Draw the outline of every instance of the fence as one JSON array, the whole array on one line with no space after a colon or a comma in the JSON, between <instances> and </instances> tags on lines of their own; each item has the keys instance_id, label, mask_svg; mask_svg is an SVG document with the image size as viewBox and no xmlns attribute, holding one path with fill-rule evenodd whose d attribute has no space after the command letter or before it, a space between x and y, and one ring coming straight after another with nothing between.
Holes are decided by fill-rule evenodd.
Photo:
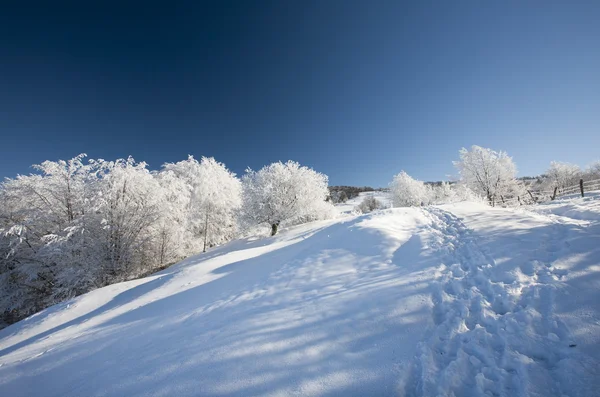
<instances>
[{"instance_id":1,"label":"fence","mask_svg":"<svg viewBox=\"0 0 600 397\"><path fill-rule=\"evenodd\" d=\"M503 206L516 206L530 204L540 203L554 200L559 197L576 193L581 195L581 197L585 197L585 192L588 192L596 190L600 190L600 179L586 181L580 179L579 184L567 187L561 188L556 187L551 190L528 190L526 195L519 196L505 199L502 197L496 204Z\"/></svg>"}]
</instances>

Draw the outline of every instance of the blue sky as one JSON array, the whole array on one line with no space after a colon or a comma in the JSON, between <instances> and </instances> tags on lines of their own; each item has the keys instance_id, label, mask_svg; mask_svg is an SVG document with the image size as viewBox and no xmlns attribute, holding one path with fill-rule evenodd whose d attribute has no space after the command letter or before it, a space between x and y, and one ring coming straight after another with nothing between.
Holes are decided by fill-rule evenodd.
<instances>
[{"instance_id":1,"label":"blue sky","mask_svg":"<svg viewBox=\"0 0 600 397\"><path fill-rule=\"evenodd\" d=\"M455 173L452 163L461 147L475 144L507 152L514 157L522 176L542 173L552 159L584 165L600 158L600 2L505 1L444 1L402 2L398 1L196 2L170 2L168 7L106 2L100 5L5 6L0 16L0 177L31 172L30 165L48 159L69 158L83 151L93 158L112 159L131 155L157 169L164 162L184 159L189 154L215 157L237 173L275 161L293 159L329 175L331 184L384 186L401 169L422 180L439 180Z\"/></svg>"}]
</instances>

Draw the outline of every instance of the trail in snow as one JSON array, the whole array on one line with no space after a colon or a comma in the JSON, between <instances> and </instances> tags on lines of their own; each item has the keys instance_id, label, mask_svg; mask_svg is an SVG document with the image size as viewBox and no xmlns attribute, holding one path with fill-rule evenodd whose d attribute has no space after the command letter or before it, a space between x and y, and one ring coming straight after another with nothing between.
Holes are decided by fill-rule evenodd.
<instances>
[{"instance_id":1,"label":"trail in snow","mask_svg":"<svg viewBox=\"0 0 600 397\"><path fill-rule=\"evenodd\" d=\"M572 396L595 395L599 389L597 361L578 354L571 333L554 312L555 292L563 287L561 279L568 273L551 265L564 245L567 229L554 223L536 249L532 250L528 258L522 258L517 271L510 272L495 263L494 259L481 248L476 234L468 228L454 214L431 207L430 212L435 231L433 241L448 250L446 261L439 269L439 280L432 298L434 326L420 346L419 357L404 379L404 394L430 396Z\"/></svg>"}]
</instances>

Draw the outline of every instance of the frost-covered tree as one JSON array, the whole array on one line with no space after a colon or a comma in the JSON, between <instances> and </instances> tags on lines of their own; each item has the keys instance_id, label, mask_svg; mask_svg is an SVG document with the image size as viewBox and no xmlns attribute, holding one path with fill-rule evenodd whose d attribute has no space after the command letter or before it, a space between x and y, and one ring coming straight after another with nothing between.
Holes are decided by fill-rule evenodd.
<instances>
[{"instance_id":1,"label":"frost-covered tree","mask_svg":"<svg viewBox=\"0 0 600 397\"><path fill-rule=\"evenodd\" d=\"M472 201L482 201L484 200L482 196L477 194L464 184L462 183L456 183L451 185L451 189L454 194L449 202Z\"/></svg>"},{"instance_id":2,"label":"frost-covered tree","mask_svg":"<svg viewBox=\"0 0 600 397\"><path fill-rule=\"evenodd\" d=\"M366 196L362 201L355 209L364 214L371 212L378 209L384 208L383 204L373 196Z\"/></svg>"},{"instance_id":3,"label":"frost-covered tree","mask_svg":"<svg viewBox=\"0 0 600 397\"><path fill-rule=\"evenodd\" d=\"M93 167L83 164L84 153L67 161L47 161L33 167L38 173L5 180L0 187L0 286L0 294L3 298L2 304L18 319L56 302L88 289L93 283L89 275L89 259L82 248L90 244L90 233L84 228L86 215L89 211L94 178Z\"/></svg>"},{"instance_id":4,"label":"frost-covered tree","mask_svg":"<svg viewBox=\"0 0 600 397\"><path fill-rule=\"evenodd\" d=\"M462 183L463 183L477 194L484 196L492 207L499 200L511 197L520 190L519 183L516 178L517 169L511 157L505 152L492 150L474 145L470 150L463 148L459 151L460 156L460 160L453 163L460 173Z\"/></svg>"},{"instance_id":5,"label":"frost-covered tree","mask_svg":"<svg viewBox=\"0 0 600 397\"><path fill-rule=\"evenodd\" d=\"M191 195L191 190L186 182L183 178L178 177L176 173L170 170L164 170L154 174L161 187L161 215L156 224L156 241L155 248L158 259L161 264L172 262L183 258L198 251L197 238L189 226L190 216L189 208Z\"/></svg>"},{"instance_id":6,"label":"frost-covered tree","mask_svg":"<svg viewBox=\"0 0 600 397\"><path fill-rule=\"evenodd\" d=\"M236 216L238 210L241 206L241 183L232 172L227 169L224 164L218 162L213 158L209 158L203 157L200 164L200 178L201 182L197 193L199 200L198 206L202 212L201 219L204 224L203 237L203 251L206 251L207 245L211 246L231 239L234 235L237 223Z\"/></svg>"},{"instance_id":7,"label":"frost-covered tree","mask_svg":"<svg viewBox=\"0 0 600 397\"><path fill-rule=\"evenodd\" d=\"M599 160L591 163L587 168L587 172L598 175L600 176L600 160Z\"/></svg>"},{"instance_id":8,"label":"frost-covered tree","mask_svg":"<svg viewBox=\"0 0 600 397\"><path fill-rule=\"evenodd\" d=\"M417 206L427 204L429 200L427 188L423 182L411 178L406 172L402 171L400 173L394 176L392 181L389 185L393 204L396 207Z\"/></svg>"},{"instance_id":9,"label":"frost-covered tree","mask_svg":"<svg viewBox=\"0 0 600 397\"><path fill-rule=\"evenodd\" d=\"M440 185L429 186L429 199L431 203L436 204L440 204L449 203L457 201L457 195L455 189L452 188L452 185L447 182L442 182Z\"/></svg>"},{"instance_id":10,"label":"frost-covered tree","mask_svg":"<svg viewBox=\"0 0 600 397\"><path fill-rule=\"evenodd\" d=\"M237 212L241 205L241 184L238 178L221 163L212 158L202 157L200 163L190 155L187 160L173 164L168 163L163 166L163 172L171 172L178 176L185 186L183 190L188 197L187 212L188 228L192 230L198 241L202 240L203 252L207 247L224 242L234 237L237 223L236 218Z\"/></svg>"},{"instance_id":11,"label":"frost-covered tree","mask_svg":"<svg viewBox=\"0 0 600 397\"><path fill-rule=\"evenodd\" d=\"M594 161L586 167L585 171L583 174L584 179L588 181L600 179L600 161Z\"/></svg>"},{"instance_id":12,"label":"frost-covered tree","mask_svg":"<svg viewBox=\"0 0 600 397\"><path fill-rule=\"evenodd\" d=\"M579 166L569 163L552 161L549 168L546 172L546 175L550 183L551 187L555 187L561 190L567 187L578 184L579 180L582 176L582 172Z\"/></svg>"},{"instance_id":13,"label":"frost-covered tree","mask_svg":"<svg viewBox=\"0 0 600 397\"><path fill-rule=\"evenodd\" d=\"M165 166L160 172L150 172L144 162L136 163L132 157L113 161L91 160L84 164L84 154L70 160L48 161L34 166L35 174L5 180L0 186L0 307L6 308L0 317L0 327L24 317L48 306L98 287L147 274L206 247L232 239L236 229L236 212L240 206L241 183L224 165L206 157L199 163L192 158L182 162Z\"/></svg>"},{"instance_id":14,"label":"frost-covered tree","mask_svg":"<svg viewBox=\"0 0 600 397\"><path fill-rule=\"evenodd\" d=\"M56 162L46 161L33 167L38 173L25 176L21 175L14 179L7 179L1 187L6 196L6 200L14 200L13 205L14 210L21 213L21 218L27 218L30 226L36 228L56 231L66 226L85 213L84 205L89 196L86 191L87 183L91 175L91 166L81 163L86 154L81 154L68 161L60 160Z\"/></svg>"},{"instance_id":15,"label":"frost-covered tree","mask_svg":"<svg viewBox=\"0 0 600 397\"><path fill-rule=\"evenodd\" d=\"M270 164L257 171L248 169L242 179L243 195L242 220L248 225L260 225L265 224L271 226L271 235L275 235L282 224L291 225L329 217L333 215L333 206L325 200L328 196L328 177L294 161L289 161L285 163L279 162Z\"/></svg>"},{"instance_id":16,"label":"frost-covered tree","mask_svg":"<svg viewBox=\"0 0 600 397\"><path fill-rule=\"evenodd\" d=\"M349 200L346 192L342 190L334 190L330 192L330 194L331 202L335 204L342 203L344 203Z\"/></svg>"},{"instance_id":17,"label":"frost-covered tree","mask_svg":"<svg viewBox=\"0 0 600 397\"><path fill-rule=\"evenodd\" d=\"M123 280L129 276L142 274L157 263L157 259L152 253L152 244L156 236L156 225L161 216L162 193L160 184L148 169L145 162L137 162L130 156L128 159L120 159L113 161L98 160L91 162L98 168L99 180L94 201L94 212L97 218L95 234L98 246L102 252L103 284Z\"/></svg>"},{"instance_id":18,"label":"frost-covered tree","mask_svg":"<svg viewBox=\"0 0 600 397\"><path fill-rule=\"evenodd\" d=\"M432 204L443 204L464 201L481 201L481 198L469 189L465 184L459 183L442 182L434 185L427 185L429 201Z\"/></svg>"}]
</instances>

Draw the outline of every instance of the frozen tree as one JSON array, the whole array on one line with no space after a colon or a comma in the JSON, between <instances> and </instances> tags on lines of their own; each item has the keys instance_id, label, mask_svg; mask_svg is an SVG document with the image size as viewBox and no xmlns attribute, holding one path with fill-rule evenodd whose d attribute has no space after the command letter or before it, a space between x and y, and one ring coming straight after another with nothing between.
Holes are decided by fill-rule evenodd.
<instances>
[{"instance_id":1,"label":"frozen tree","mask_svg":"<svg viewBox=\"0 0 600 397\"><path fill-rule=\"evenodd\" d=\"M200 164L191 154L188 159L174 163L165 163L157 176L167 191L170 202L177 203L176 208L181 214L175 215L172 221L183 231L181 237L182 250L188 254L201 250L201 241L203 229L201 208L199 202Z\"/></svg>"},{"instance_id":2,"label":"frozen tree","mask_svg":"<svg viewBox=\"0 0 600 397\"><path fill-rule=\"evenodd\" d=\"M443 182L433 185L427 185L429 201L432 204L443 204L464 201L481 201L481 198L474 193L464 183L456 183Z\"/></svg>"},{"instance_id":3,"label":"frozen tree","mask_svg":"<svg viewBox=\"0 0 600 397\"><path fill-rule=\"evenodd\" d=\"M67 161L47 161L33 167L39 173L5 180L0 187L0 293L3 298L2 304L18 319L59 301L86 290L93 284L88 272L89 264L85 249L91 242L89 233L85 228L84 216L88 214L94 178L93 167L83 164L84 153Z\"/></svg>"},{"instance_id":4,"label":"frozen tree","mask_svg":"<svg viewBox=\"0 0 600 397\"><path fill-rule=\"evenodd\" d=\"M504 199L514 196L515 192L519 191L519 183L516 179L517 170L512 158L508 156L506 152L492 150L473 145L470 151L465 148L460 150L460 160L453 163L460 173L462 183L463 183L477 194L484 196L492 207L500 199Z\"/></svg>"},{"instance_id":5,"label":"frozen tree","mask_svg":"<svg viewBox=\"0 0 600 397\"><path fill-rule=\"evenodd\" d=\"M144 162L136 163L133 158L119 159L115 161L93 160L100 178L94 200L94 212L98 220L95 232L100 249L103 254L103 283L122 281L129 276L141 274L157 263L157 258L150 254L156 231L155 226L161 215L161 187L158 181L150 172Z\"/></svg>"},{"instance_id":6,"label":"frozen tree","mask_svg":"<svg viewBox=\"0 0 600 397\"><path fill-rule=\"evenodd\" d=\"M275 235L280 225L284 224L291 225L329 217L333 215L333 206L325 200L328 196L328 179L326 175L317 172L296 162L290 161L285 163L279 162L270 164L257 171L248 169L242 179L243 193L243 199L242 216L245 223L251 225L260 225L265 224L271 226L271 235Z\"/></svg>"},{"instance_id":7,"label":"frozen tree","mask_svg":"<svg viewBox=\"0 0 600 397\"><path fill-rule=\"evenodd\" d=\"M335 204L340 203L344 203L348 201L348 197L345 191L341 190L334 190L330 192L330 194L331 202Z\"/></svg>"},{"instance_id":8,"label":"frozen tree","mask_svg":"<svg viewBox=\"0 0 600 397\"><path fill-rule=\"evenodd\" d=\"M395 175L392 181L389 185L393 203L395 207L417 206L427 204L429 200L428 194L428 190L423 182L414 179L402 170L399 174Z\"/></svg>"},{"instance_id":9,"label":"frozen tree","mask_svg":"<svg viewBox=\"0 0 600 397\"><path fill-rule=\"evenodd\" d=\"M429 190L429 199L431 203L436 204L440 204L449 203L457 201L457 196L456 192L448 182L443 182L438 185L428 186Z\"/></svg>"},{"instance_id":10,"label":"frozen tree","mask_svg":"<svg viewBox=\"0 0 600 397\"><path fill-rule=\"evenodd\" d=\"M583 174L584 179L588 181L600 179L600 161L595 161L586 167L585 171Z\"/></svg>"},{"instance_id":11,"label":"frozen tree","mask_svg":"<svg viewBox=\"0 0 600 397\"><path fill-rule=\"evenodd\" d=\"M156 235L155 248L159 263L163 264L175 261L183 258L190 254L198 251L197 244L194 243L196 239L192 231L188 226L189 220L189 206L191 195L191 190L184 179L178 177L176 173L170 170L163 170L155 175L161 188L161 215L154 227L156 228Z\"/></svg>"},{"instance_id":12,"label":"frozen tree","mask_svg":"<svg viewBox=\"0 0 600 397\"><path fill-rule=\"evenodd\" d=\"M599 160L591 163L587 168L587 172L600 176L600 160Z\"/></svg>"},{"instance_id":13,"label":"frozen tree","mask_svg":"<svg viewBox=\"0 0 600 397\"><path fill-rule=\"evenodd\" d=\"M202 157L200 163L191 156L186 160L174 164L168 163L163 166L163 172L171 172L179 178L183 184L182 188L184 193L188 197L187 210L188 227L198 239L202 240L203 252L209 246L222 243L234 237L236 226L236 214L241 205L241 184L234 174L226 168L224 164L218 162L213 158Z\"/></svg>"},{"instance_id":14,"label":"frozen tree","mask_svg":"<svg viewBox=\"0 0 600 397\"><path fill-rule=\"evenodd\" d=\"M203 158L200 163L192 158L176 164L168 164L159 172L150 172L144 162L136 163L132 157L115 161L91 160L84 165L84 154L67 161L47 161L34 166L35 174L5 180L0 186L0 307L5 308L0 325L11 323L50 305L102 286L147 274L206 247L221 243L233 238L236 228L236 215L241 203L241 183L225 166L211 158Z\"/></svg>"},{"instance_id":15,"label":"frozen tree","mask_svg":"<svg viewBox=\"0 0 600 397\"><path fill-rule=\"evenodd\" d=\"M575 185L578 183L582 173L580 167L576 165L568 163L552 161L549 168L546 172L546 175L552 187L556 187L561 190L567 187Z\"/></svg>"},{"instance_id":16,"label":"frozen tree","mask_svg":"<svg viewBox=\"0 0 600 397\"><path fill-rule=\"evenodd\" d=\"M364 214L374 211L374 210L383 208L383 204L373 196L366 196L363 200L355 209Z\"/></svg>"},{"instance_id":17,"label":"frozen tree","mask_svg":"<svg viewBox=\"0 0 600 397\"><path fill-rule=\"evenodd\" d=\"M206 251L207 244L211 246L232 239L235 232L236 222L235 216L237 211L241 206L241 182L236 178L235 174L229 171L223 164L218 162L213 158L209 158L203 157L200 164L200 180L196 196L198 199L198 206L203 224L203 251Z\"/></svg>"},{"instance_id":18,"label":"frozen tree","mask_svg":"<svg viewBox=\"0 0 600 397\"><path fill-rule=\"evenodd\" d=\"M61 160L57 162L47 161L32 167L40 173L26 176L19 175L16 179L7 179L2 186L8 204L12 200L13 216L27 221L29 227L48 230L55 232L67 226L77 218L85 213L85 202L89 197L86 184L91 176L91 167L82 163L85 153L67 161Z\"/></svg>"},{"instance_id":19,"label":"frozen tree","mask_svg":"<svg viewBox=\"0 0 600 397\"><path fill-rule=\"evenodd\" d=\"M470 201L484 201L483 196L479 195L474 192L469 187L462 183L455 183L451 185L451 189L453 193L451 196L451 202Z\"/></svg>"}]
</instances>

